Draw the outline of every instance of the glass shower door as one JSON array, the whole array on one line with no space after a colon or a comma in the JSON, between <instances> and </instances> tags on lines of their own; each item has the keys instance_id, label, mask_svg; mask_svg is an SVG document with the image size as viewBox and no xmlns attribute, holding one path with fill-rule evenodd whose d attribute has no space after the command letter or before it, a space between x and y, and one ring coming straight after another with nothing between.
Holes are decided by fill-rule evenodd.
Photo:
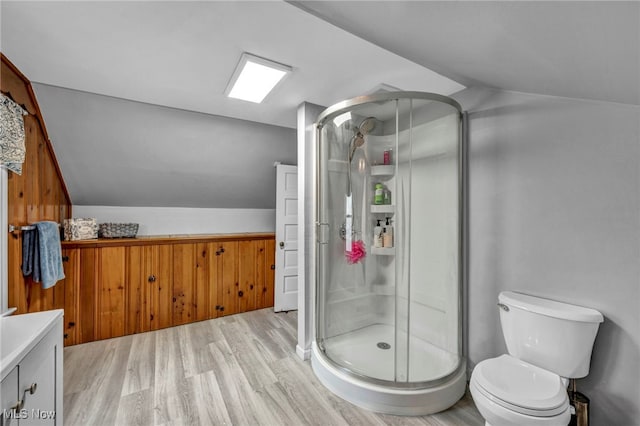
<instances>
[{"instance_id":1,"label":"glass shower door","mask_svg":"<svg viewBox=\"0 0 640 426\"><path fill-rule=\"evenodd\" d=\"M384 222L386 217L393 217L391 206L374 205L374 183L381 179L393 179L393 165L381 170L384 149L373 142L377 139L395 141L395 136L386 139L382 133L385 122L356 107L345 119L336 119L324 125L320 132L318 175L319 179L318 230L318 264L324 265L318 268L317 306L320 316L317 325L317 340L321 348L334 364L355 374L375 380L395 381L396 346L395 325L395 289L393 282L395 275L394 257L374 247L373 234L377 218ZM389 276L381 280L381 271Z\"/></svg>"},{"instance_id":2,"label":"glass shower door","mask_svg":"<svg viewBox=\"0 0 640 426\"><path fill-rule=\"evenodd\" d=\"M324 120L318 131L318 172L316 324L316 342L328 361L334 366L366 381L400 388L425 386L455 372L461 364L460 292L460 114L457 108L447 103L409 97L385 99L362 103L338 111ZM394 235L382 244L374 236L378 224ZM383 198L376 197L376 191L383 191Z\"/></svg>"}]
</instances>

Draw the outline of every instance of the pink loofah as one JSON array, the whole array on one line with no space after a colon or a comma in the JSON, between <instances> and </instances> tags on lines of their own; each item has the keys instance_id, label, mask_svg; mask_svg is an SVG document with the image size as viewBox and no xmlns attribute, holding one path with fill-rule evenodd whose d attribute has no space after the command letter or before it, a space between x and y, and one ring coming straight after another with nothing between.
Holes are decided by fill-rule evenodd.
<instances>
[{"instance_id":1,"label":"pink loofah","mask_svg":"<svg viewBox=\"0 0 640 426\"><path fill-rule=\"evenodd\" d=\"M356 264L366 256L366 251L365 247L364 242L360 240L357 240L352 243L351 251L345 251L346 260L350 264Z\"/></svg>"}]
</instances>

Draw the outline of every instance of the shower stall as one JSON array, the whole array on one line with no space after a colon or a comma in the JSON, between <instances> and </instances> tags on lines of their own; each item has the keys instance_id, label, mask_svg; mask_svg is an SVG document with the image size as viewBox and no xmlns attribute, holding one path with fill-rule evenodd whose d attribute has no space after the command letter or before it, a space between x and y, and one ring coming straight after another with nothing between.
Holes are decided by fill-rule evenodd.
<instances>
[{"instance_id":1,"label":"shower stall","mask_svg":"<svg viewBox=\"0 0 640 426\"><path fill-rule=\"evenodd\" d=\"M463 203L463 112L457 101L444 96L419 92L390 92L355 98L332 106L320 114L317 123L317 155L315 337L311 354L313 370L325 386L339 396L357 405L379 412L403 415L420 415L434 413L450 407L464 395L466 380L466 363L462 353Z\"/></svg>"}]
</instances>

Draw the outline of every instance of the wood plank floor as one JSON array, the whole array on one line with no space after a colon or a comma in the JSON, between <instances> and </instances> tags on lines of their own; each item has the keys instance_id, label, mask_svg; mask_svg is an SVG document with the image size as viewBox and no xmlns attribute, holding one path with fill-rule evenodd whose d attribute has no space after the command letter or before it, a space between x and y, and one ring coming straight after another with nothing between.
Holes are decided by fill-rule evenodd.
<instances>
[{"instance_id":1,"label":"wood plank floor","mask_svg":"<svg viewBox=\"0 0 640 426\"><path fill-rule=\"evenodd\" d=\"M313 374L309 363L299 359L295 353L297 312L274 314L270 308L151 332L68 347L64 351L64 407L65 425L353 425L484 425L483 421L468 394L451 409L431 416L417 417L402 417L378 414L354 406L327 391Z\"/></svg>"}]
</instances>

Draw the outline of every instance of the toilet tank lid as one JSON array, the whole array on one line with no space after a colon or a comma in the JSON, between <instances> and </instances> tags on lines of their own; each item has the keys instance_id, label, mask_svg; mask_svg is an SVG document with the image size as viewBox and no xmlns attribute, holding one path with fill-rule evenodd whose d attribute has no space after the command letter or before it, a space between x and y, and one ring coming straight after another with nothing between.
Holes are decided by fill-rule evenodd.
<instances>
[{"instance_id":1,"label":"toilet tank lid","mask_svg":"<svg viewBox=\"0 0 640 426\"><path fill-rule=\"evenodd\" d=\"M499 302L511 307L515 307L532 312L556 318L582 322L600 323L603 322L603 315L598 311L594 309L570 304L510 291L504 291L499 294Z\"/></svg>"}]
</instances>

